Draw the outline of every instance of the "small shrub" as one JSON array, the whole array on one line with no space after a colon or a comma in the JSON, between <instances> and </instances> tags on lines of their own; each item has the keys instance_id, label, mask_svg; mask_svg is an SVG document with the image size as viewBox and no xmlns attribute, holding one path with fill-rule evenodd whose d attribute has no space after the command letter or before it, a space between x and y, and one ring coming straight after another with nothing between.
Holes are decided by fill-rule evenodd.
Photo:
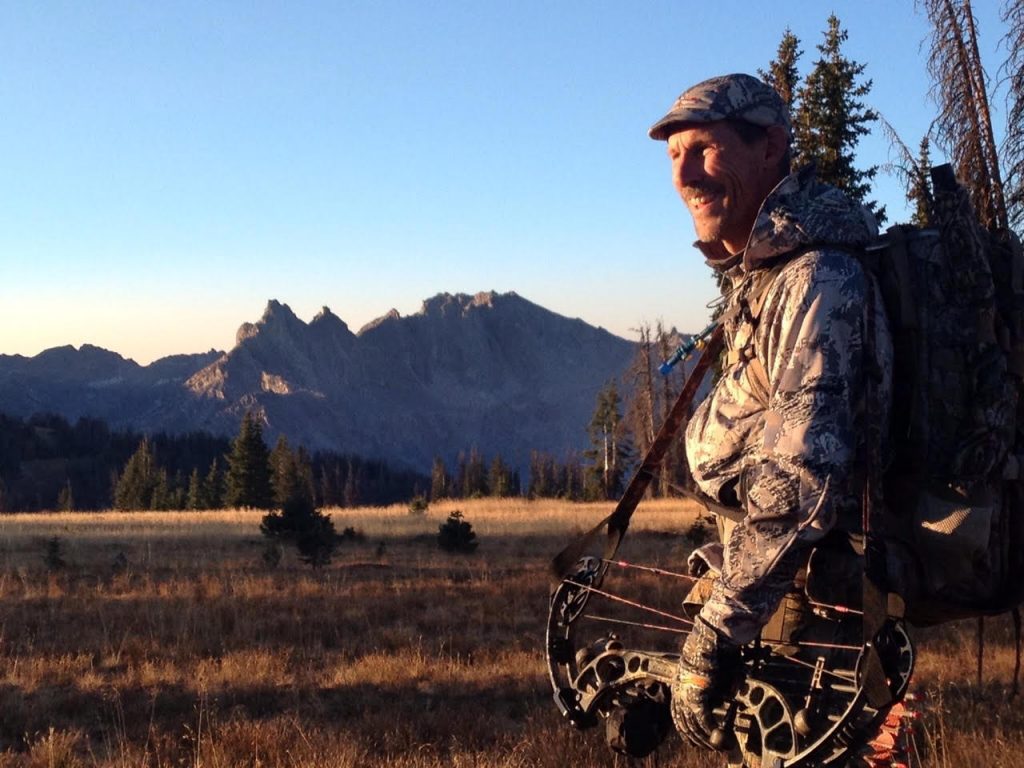
<instances>
[{"instance_id":1,"label":"small shrub","mask_svg":"<svg viewBox=\"0 0 1024 768\"><path fill-rule=\"evenodd\" d=\"M296 496L287 500L283 505L280 513L272 512L263 517L260 526L261 532L271 540L281 540L294 542L302 561L316 568L329 564L341 537L337 535L331 518L317 510L311 500L302 496ZM269 565L268 556L265 551L263 561Z\"/></svg>"},{"instance_id":2,"label":"small shrub","mask_svg":"<svg viewBox=\"0 0 1024 768\"><path fill-rule=\"evenodd\" d=\"M702 518L698 518L684 531L684 535L694 548L699 547L711 540L714 535L712 527L705 522Z\"/></svg>"},{"instance_id":3,"label":"small shrub","mask_svg":"<svg viewBox=\"0 0 1024 768\"><path fill-rule=\"evenodd\" d=\"M476 534L472 529L472 525L463 519L462 511L454 510L448 517L445 523L440 525L437 539L439 547L445 551L466 554L474 552L478 544L476 540Z\"/></svg>"},{"instance_id":4,"label":"small shrub","mask_svg":"<svg viewBox=\"0 0 1024 768\"><path fill-rule=\"evenodd\" d=\"M364 542L366 537L362 530L351 527L346 527L340 536L340 540L346 542Z\"/></svg>"},{"instance_id":5,"label":"small shrub","mask_svg":"<svg viewBox=\"0 0 1024 768\"><path fill-rule=\"evenodd\" d=\"M324 517L315 507L310 499L303 497L298 496L288 499L282 506L280 512L270 512L262 518L260 528L262 533L269 538L278 538L287 539L296 537L309 529L317 526L317 519Z\"/></svg>"},{"instance_id":6,"label":"small shrub","mask_svg":"<svg viewBox=\"0 0 1024 768\"><path fill-rule=\"evenodd\" d=\"M427 499L422 496L415 496L410 502L408 510L409 514L415 516L422 516L427 512L429 505Z\"/></svg>"},{"instance_id":7,"label":"small shrub","mask_svg":"<svg viewBox=\"0 0 1024 768\"><path fill-rule=\"evenodd\" d=\"M296 543L300 559L315 568L319 568L329 564L337 546L339 538L329 517L322 515L316 524L311 526L297 536Z\"/></svg>"},{"instance_id":8,"label":"small shrub","mask_svg":"<svg viewBox=\"0 0 1024 768\"><path fill-rule=\"evenodd\" d=\"M269 569L276 569L279 565L283 555L283 549L279 542L275 541L268 541L265 546L261 555L261 559L264 565Z\"/></svg>"},{"instance_id":9,"label":"small shrub","mask_svg":"<svg viewBox=\"0 0 1024 768\"><path fill-rule=\"evenodd\" d=\"M66 566L66 562L63 557L61 540L56 535L46 541L43 557L44 564L48 570L53 571L62 569Z\"/></svg>"},{"instance_id":10,"label":"small shrub","mask_svg":"<svg viewBox=\"0 0 1024 768\"><path fill-rule=\"evenodd\" d=\"M127 557L123 551L119 551L112 561L111 568L112 573L116 575L122 574L128 571L130 564Z\"/></svg>"}]
</instances>

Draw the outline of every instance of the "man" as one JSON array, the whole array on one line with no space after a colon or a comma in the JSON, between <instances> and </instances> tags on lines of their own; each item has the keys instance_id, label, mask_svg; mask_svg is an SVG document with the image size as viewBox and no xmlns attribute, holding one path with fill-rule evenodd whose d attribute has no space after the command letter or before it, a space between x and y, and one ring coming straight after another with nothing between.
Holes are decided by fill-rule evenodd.
<instances>
[{"instance_id":1,"label":"man","mask_svg":"<svg viewBox=\"0 0 1024 768\"><path fill-rule=\"evenodd\" d=\"M686 453L698 489L720 508L730 508L736 524L724 527L719 575L684 644L671 704L677 728L697 744L710 748L715 722L710 711L730 693L742 645L751 642L776 610L815 543L837 525L845 531L859 529L863 471L864 413L883 425L888 417L891 345L880 297L853 253L876 235L877 225L864 208L833 187L816 182L812 167L789 174L790 124L785 104L774 90L750 75L736 74L709 79L685 91L648 135L667 142L674 186L690 212L699 239L696 245L712 268L725 276L726 296L722 318L726 344L721 376L686 428ZM876 393L867 404L864 391Z\"/></svg>"}]
</instances>

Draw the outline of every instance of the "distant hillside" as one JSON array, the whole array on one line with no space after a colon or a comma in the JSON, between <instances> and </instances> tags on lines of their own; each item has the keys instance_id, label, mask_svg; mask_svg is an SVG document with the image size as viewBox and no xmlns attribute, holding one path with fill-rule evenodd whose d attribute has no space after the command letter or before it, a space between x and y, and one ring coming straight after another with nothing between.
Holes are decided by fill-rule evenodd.
<instances>
[{"instance_id":1,"label":"distant hillside","mask_svg":"<svg viewBox=\"0 0 1024 768\"><path fill-rule=\"evenodd\" d=\"M232 436L247 409L264 419L268 440L284 433L294 445L394 460L423 471L437 454L451 462L459 451L475 446L487 457L499 453L515 466L525 466L531 449L558 454L585 446L585 430L601 385L626 371L634 344L578 319L568 319L513 294L480 293L474 296L442 294L425 301L420 312L406 318L393 311L355 332L325 307L309 324L297 318L287 305L271 300L259 321L241 325L233 350L164 358L145 367L94 346L55 348L31 358L0 355L0 401L4 411L20 417L48 411L73 419L84 415L103 419L115 427L179 433L200 429Z\"/></svg>"}]
</instances>

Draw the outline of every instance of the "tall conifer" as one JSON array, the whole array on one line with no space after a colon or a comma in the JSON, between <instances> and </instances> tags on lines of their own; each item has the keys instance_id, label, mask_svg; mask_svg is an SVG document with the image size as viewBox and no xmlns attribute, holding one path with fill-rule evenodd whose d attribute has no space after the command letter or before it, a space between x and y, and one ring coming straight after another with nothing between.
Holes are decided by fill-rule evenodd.
<instances>
[{"instance_id":1,"label":"tall conifer","mask_svg":"<svg viewBox=\"0 0 1024 768\"><path fill-rule=\"evenodd\" d=\"M451 482L446 469L443 459L439 456L435 456L432 466L431 475L431 484L430 497L431 501L436 501L448 497Z\"/></svg>"},{"instance_id":2,"label":"tall conifer","mask_svg":"<svg viewBox=\"0 0 1024 768\"><path fill-rule=\"evenodd\" d=\"M208 472L203 480L202 487L202 495L208 509L218 509L223 508L225 492L224 485L224 477L218 459L214 457Z\"/></svg>"},{"instance_id":3,"label":"tall conifer","mask_svg":"<svg viewBox=\"0 0 1024 768\"><path fill-rule=\"evenodd\" d=\"M151 508L154 493L157 483L157 474L153 456L148 438L142 438L135 452L129 459L119 477L114 490L114 506L119 510L147 510Z\"/></svg>"},{"instance_id":4,"label":"tall conifer","mask_svg":"<svg viewBox=\"0 0 1024 768\"><path fill-rule=\"evenodd\" d=\"M925 227L930 224L932 202L930 180L931 159L930 154L930 143L927 136L921 140L918 158L911 176L908 193L908 200L914 207L911 223L917 226Z\"/></svg>"},{"instance_id":5,"label":"tall conifer","mask_svg":"<svg viewBox=\"0 0 1024 768\"><path fill-rule=\"evenodd\" d=\"M793 110L798 91L799 79L797 63L803 52L799 47L799 39L792 33L791 29L787 27L780 42L775 59L769 63L768 70L759 70L760 77L778 92L788 107Z\"/></svg>"},{"instance_id":6,"label":"tall conifer","mask_svg":"<svg viewBox=\"0 0 1024 768\"><path fill-rule=\"evenodd\" d=\"M273 494L268 450L262 435L262 428L250 412L246 412L228 459L225 502L228 507L246 507L267 509L273 506Z\"/></svg>"},{"instance_id":7,"label":"tall conifer","mask_svg":"<svg viewBox=\"0 0 1024 768\"><path fill-rule=\"evenodd\" d=\"M189 479L188 488L186 496L185 507L190 510L200 510L207 509L208 506L203 494L203 485L201 476L197 467L191 473Z\"/></svg>"},{"instance_id":8,"label":"tall conifer","mask_svg":"<svg viewBox=\"0 0 1024 768\"><path fill-rule=\"evenodd\" d=\"M870 133L870 124L878 120L877 113L865 105L863 100L871 90L872 80L859 81L866 67L846 57L841 49L849 34L840 25L840 21L834 14L829 17L824 42L816 47L821 55L799 89L793 119L795 162L798 166L812 161L816 164L818 179L837 187L873 211L881 223L885 218L885 210L867 198L871 191L871 181L877 173L877 165L861 170L855 166L855 151L861 136Z\"/></svg>"},{"instance_id":9,"label":"tall conifer","mask_svg":"<svg viewBox=\"0 0 1024 768\"><path fill-rule=\"evenodd\" d=\"M590 462L590 485L588 496L612 499L621 492L624 477L632 456L632 445L625 432L621 410L621 401L615 381L610 381L598 395L594 413L588 429L592 447L585 453Z\"/></svg>"}]
</instances>

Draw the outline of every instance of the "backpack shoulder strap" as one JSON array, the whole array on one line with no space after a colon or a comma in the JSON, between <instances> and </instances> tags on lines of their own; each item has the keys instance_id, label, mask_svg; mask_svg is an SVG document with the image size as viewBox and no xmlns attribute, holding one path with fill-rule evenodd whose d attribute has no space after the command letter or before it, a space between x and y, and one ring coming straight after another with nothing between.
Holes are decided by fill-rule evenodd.
<instances>
[{"instance_id":1,"label":"backpack shoulder strap","mask_svg":"<svg viewBox=\"0 0 1024 768\"><path fill-rule=\"evenodd\" d=\"M760 322L760 318L769 293L783 270L794 260L805 253L834 248L830 243L816 243L803 246L781 256L771 265L751 273L749 284L740 289L741 293L735 311L743 316L756 329ZM753 333L747 343L743 347L730 349L726 357L726 364L731 365L745 360L753 394L763 405L767 406L770 393L770 384L766 368L754 352L753 341ZM841 250L850 250L848 246L842 246Z\"/></svg>"}]
</instances>

